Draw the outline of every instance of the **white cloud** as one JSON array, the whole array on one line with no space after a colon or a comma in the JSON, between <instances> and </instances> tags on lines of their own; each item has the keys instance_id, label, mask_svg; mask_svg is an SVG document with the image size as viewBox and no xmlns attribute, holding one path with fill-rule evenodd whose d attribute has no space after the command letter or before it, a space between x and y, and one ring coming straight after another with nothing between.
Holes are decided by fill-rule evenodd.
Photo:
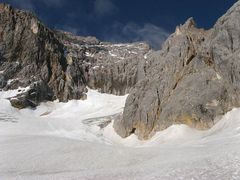
<instances>
[{"instance_id":1,"label":"white cloud","mask_svg":"<svg viewBox=\"0 0 240 180\"><path fill-rule=\"evenodd\" d=\"M166 40L169 35L167 31L160 27L156 25L150 23L146 23L142 25L139 25L135 23L128 23L124 25L118 22L116 22L112 27L112 32L108 31L105 35L104 33L104 38L110 41L115 42L125 42L140 41L144 41L151 45L153 48L157 49L161 48L161 46L165 40Z\"/></svg>"},{"instance_id":2,"label":"white cloud","mask_svg":"<svg viewBox=\"0 0 240 180\"><path fill-rule=\"evenodd\" d=\"M117 8L111 0L95 0L94 3L94 11L96 15L103 16L111 14L115 12L116 10L117 12Z\"/></svg>"},{"instance_id":3,"label":"white cloud","mask_svg":"<svg viewBox=\"0 0 240 180\"><path fill-rule=\"evenodd\" d=\"M136 24L130 23L131 24L127 24L123 29L123 34L129 35L133 34L135 41L142 40L147 42L152 46L155 48L160 48L162 44L166 39L169 35L169 33L167 32L162 28L153 24L147 23L142 26L140 26Z\"/></svg>"},{"instance_id":4,"label":"white cloud","mask_svg":"<svg viewBox=\"0 0 240 180\"><path fill-rule=\"evenodd\" d=\"M70 32L75 35L77 35L79 30L80 29L70 26L65 25L60 28L60 29L64 30L62 31Z\"/></svg>"}]
</instances>

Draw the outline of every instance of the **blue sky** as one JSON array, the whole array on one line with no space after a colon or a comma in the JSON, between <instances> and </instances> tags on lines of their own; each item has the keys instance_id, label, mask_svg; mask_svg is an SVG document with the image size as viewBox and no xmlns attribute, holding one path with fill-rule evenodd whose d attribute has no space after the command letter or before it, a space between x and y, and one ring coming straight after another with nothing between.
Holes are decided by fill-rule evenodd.
<instances>
[{"instance_id":1,"label":"blue sky","mask_svg":"<svg viewBox=\"0 0 240 180\"><path fill-rule=\"evenodd\" d=\"M217 19L222 15L233 5L236 0L0 0L0 2L9 3L15 7L26 9L32 11L47 25L52 28L69 31L75 34L87 36L87 35L96 36L98 39L113 42L122 42L145 41L149 42L154 47L158 49L167 36L173 32L176 26L185 22L190 17L194 18L198 26L207 29L213 26Z\"/></svg>"}]
</instances>

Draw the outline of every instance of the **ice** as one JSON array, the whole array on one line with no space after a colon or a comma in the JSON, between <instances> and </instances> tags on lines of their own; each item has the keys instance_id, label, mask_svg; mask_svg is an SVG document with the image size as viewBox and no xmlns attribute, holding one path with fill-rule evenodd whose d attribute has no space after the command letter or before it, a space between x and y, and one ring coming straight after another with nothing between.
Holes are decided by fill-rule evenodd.
<instances>
[{"instance_id":1,"label":"ice","mask_svg":"<svg viewBox=\"0 0 240 180\"><path fill-rule=\"evenodd\" d=\"M145 54L144 57L144 59L147 59L147 54Z\"/></svg>"},{"instance_id":2,"label":"ice","mask_svg":"<svg viewBox=\"0 0 240 180\"><path fill-rule=\"evenodd\" d=\"M217 79L220 80L223 78L217 73L216 72Z\"/></svg>"},{"instance_id":3,"label":"ice","mask_svg":"<svg viewBox=\"0 0 240 180\"><path fill-rule=\"evenodd\" d=\"M84 54L89 57L94 57L94 54L87 52Z\"/></svg>"},{"instance_id":4,"label":"ice","mask_svg":"<svg viewBox=\"0 0 240 180\"><path fill-rule=\"evenodd\" d=\"M151 179L204 179L208 180L227 179L239 179L240 175L240 109L234 109L222 117L214 127L206 131L201 131L193 129L185 125L174 125L163 131L159 132L151 139L147 141L139 141L135 135L123 139L116 134L113 128L113 121L102 129L99 125L110 121L117 118L122 112L127 96L117 96L106 94L102 94L94 90L89 89L88 94L88 99L84 101L71 100L68 103L52 102L43 103L34 110L30 109L18 110L10 106L9 100L5 99L14 96L22 91L26 91L26 89L22 88L18 90L6 91L0 91L0 179L21 179L25 180L32 179L47 179L51 180L66 179Z\"/></svg>"},{"instance_id":5,"label":"ice","mask_svg":"<svg viewBox=\"0 0 240 180\"><path fill-rule=\"evenodd\" d=\"M6 100L5 99L16 96L17 95L21 93L25 92L30 88L28 87L24 88L20 87L18 89L5 91L0 91L0 99L2 102ZM5 104L0 104L1 105L0 107L5 107L5 106ZM10 108L8 107L6 107L6 108ZM1 113L1 108L0 111Z\"/></svg>"},{"instance_id":6,"label":"ice","mask_svg":"<svg viewBox=\"0 0 240 180\"><path fill-rule=\"evenodd\" d=\"M153 51L151 50L145 54L144 55L144 59L147 60L148 59L148 55Z\"/></svg>"},{"instance_id":7,"label":"ice","mask_svg":"<svg viewBox=\"0 0 240 180\"><path fill-rule=\"evenodd\" d=\"M18 80L18 78L14 79L9 79L7 82L8 86L9 85L14 81Z\"/></svg>"},{"instance_id":8,"label":"ice","mask_svg":"<svg viewBox=\"0 0 240 180\"><path fill-rule=\"evenodd\" d=\"M93 69L97 69L101 68L97 65L98 66L94 66Z\"/></svg>"},{"instance_id":9,"label":"ice","mask_svg":"<svg viewBox=\"0 0 240 180\"><path fill-rule=\"evenodd\" d=\"M131 51L132 54L139 54L135 51Z\"/></svg>"},{"instance_id":10,"label":"ice","mask_svg":"<svg viewBox=\"0 0 240 180\"><path fill-rule=\"evenodd\" d=\"M109 55L113 57L117 57L117 55L113 53L110 51L109 50Z\"/></svg>"}]
</instances>

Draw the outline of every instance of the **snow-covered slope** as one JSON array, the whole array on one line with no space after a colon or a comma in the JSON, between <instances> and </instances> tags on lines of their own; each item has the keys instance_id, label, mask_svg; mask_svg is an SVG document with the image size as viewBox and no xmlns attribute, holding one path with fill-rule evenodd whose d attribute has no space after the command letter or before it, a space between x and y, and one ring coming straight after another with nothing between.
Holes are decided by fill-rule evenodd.
<instances>
[{"instance_id":1,"label":"snow-covered slope","mask_svg":"<svg viewBox=\"0 0 240 180\"><path fill-rule=\"evenodd\" d=\"M124 105L127 96L115 96L106 94L102 94L89 89L88 95L88 99L84 101L70 101L66 103L53 102L43 103L35 110L28 109L22 110L18 110L11 107L9 103L5 98L13 96L17 91L0 92L0 179L96 179L213 179L240 179L240 109L235 109L228 113L211 129L207 131L198 131L190 128L184 125L175 125L165 130L158 133L149 141L140 141L133 135L125 139L120 138L113 130L111 120L115 118L122 112Z\"/></svg>"}]
</instances>

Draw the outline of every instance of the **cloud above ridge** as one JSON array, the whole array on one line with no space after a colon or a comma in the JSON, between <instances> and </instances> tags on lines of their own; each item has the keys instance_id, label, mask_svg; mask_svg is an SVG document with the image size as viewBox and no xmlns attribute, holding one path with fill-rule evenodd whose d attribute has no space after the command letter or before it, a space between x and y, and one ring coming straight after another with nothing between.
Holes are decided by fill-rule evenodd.
<instances>
[{"instance_id":1,"label":"cloud above ridge","mask_svg":"<svg viewBox=\"0 0 240 180\"><path fill-rule=\"evenodd\" d=\"M112 28L104 34L104 39L107 39L108 41L115 42L129 42L144 41L148 43L149 45L155 49L160 49L164 41L168 38L169 34L166 30L156 25L149 23L145 23L142 25L130 22L126 24L125 25L118 22L115 22Z\"/></svg>"},{"instance_id":2,"label":"cloud above ridge","mask_svg":"<svg viewBox=\"0 0 240 180\"><path fill-rule=\"evenodd\" d=\"M104 16L109 15L117 11L117 8L114 3L110 0L95 0L93 5L93 9L95 14L100 16Z\"/></svg>"}]
</instances>

